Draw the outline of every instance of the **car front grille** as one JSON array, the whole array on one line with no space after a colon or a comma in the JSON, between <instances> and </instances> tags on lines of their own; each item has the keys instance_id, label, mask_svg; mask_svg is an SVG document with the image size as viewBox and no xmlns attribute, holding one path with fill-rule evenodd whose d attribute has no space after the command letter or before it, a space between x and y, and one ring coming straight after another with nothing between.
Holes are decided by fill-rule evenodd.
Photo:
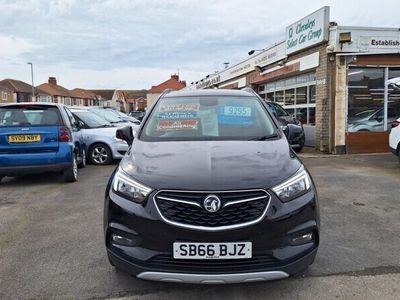
<instances>
[{"instance_id":1,"label":"car front grille","mask_svg":"<svg viewBox=\"0 0 400 300\"><path fill-rule=\"evenodd\" d=\"M156 205L161 215L166 222L179 226L196 229L211 230L209 231L241 227L253 224L261 220L265 215L270 199L269 194L263 190L240 190L238 191L207 192L177 191L160 191L154 197ZM214 212L207 211L204 206L204 199L210 195L215 195L220 199L221 207L218 211Z\"/></svg>"},{"instance_id":2,"label":"car front grille","mask_svg":"<svg viewBox=\"0 0 400 300\"><path fill-rule=\"evenodd\" d=\"M210 274L214 273L235 272L242 272L260 270L264 270L267 268L272 268L279 265L280 261L275 258L271 255L257 255L247 259L209 260L176 259L175 259L170 255L158 255L149 260L146 264L147 267L172 271L202 273L206 273Z\"/></svg>"}]
</instances>

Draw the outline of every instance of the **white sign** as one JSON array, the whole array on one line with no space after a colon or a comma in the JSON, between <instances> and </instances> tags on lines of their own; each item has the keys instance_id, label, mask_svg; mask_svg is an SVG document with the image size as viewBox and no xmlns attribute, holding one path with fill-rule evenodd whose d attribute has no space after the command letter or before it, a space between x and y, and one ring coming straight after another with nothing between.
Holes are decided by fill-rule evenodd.
<instances>
[{"instance_id":1,"label":"white sign","mask_svg":"<svg viewBox=\"0 0 400 300\"><path fill-rule=\"evenodd\" d=\"M396 49L400 50L400 38L395 37L391 36L377 36L373 37L367 36L360 36L359 39L359 45L358 45L360 49Z\"/></svg>"},{"instance_id":2,"label":"white sign","mask_svg":"<svg viewBox=\"0 0 400 300\"><path fill-rule=\"evenodd\" d=\"M208 77L204 78L196 83L196 88L199 89L206 88L217 84L221 82L225 82L229 80L233 79L253 71L255 66L259 66L262 67L280 60L286 57L285 52L285 43L283 42L264 50L257 54L252 56L244 61L235 65L234 65Z\"/></svg>"},{"instance_id":3,"label":"white sign","mask_svg":"<svg viewBox=\"0 0 400 300\"><path fill-rule=\"evenodd\" d=\"M287 27L286 28L286 54L294 53L300 50L322 42L328 40L329 14L329 7L326 6L322 8L298 21Z\"/></svg>"}]
</instances>

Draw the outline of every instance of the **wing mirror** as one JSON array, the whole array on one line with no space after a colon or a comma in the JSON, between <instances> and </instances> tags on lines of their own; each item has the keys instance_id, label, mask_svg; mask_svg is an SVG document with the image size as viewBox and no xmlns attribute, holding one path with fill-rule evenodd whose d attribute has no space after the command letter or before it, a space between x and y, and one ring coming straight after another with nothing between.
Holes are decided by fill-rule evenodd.
<instances>
[{"instance_id":1,"label":"wing mirror","mask_svg":"<svg viewBox=\"0 0 400 300\"><path fill-rule=\"evenodd\" d=\"M82 121L78 120L76 120L74 124L75 127L79 129L82 129L85 125Z\"/></svg>"},{"instance_id":2,"label":"wing mirror","mask_svg":"<svg viewBox=\"0 0 400 300\"><path fill-rule=\"evenodd\" d=\"M286 137L288 138L289 134L289 127L286 125L282 125L280 126Z\"/></svg>"},{"instance_id":3,"label":"wing mirror","mask_svg":"<svg viewBox=\"0 0 400 300\"><path fill-rule=\"evenodd\" d=\"M133 132L131 127L130 126L126 126L126 127L121 128L116 131L116 137L119 139L126 141L129 146L131 146L133 142L134 138Z\"/></svg>"}]
</instances>

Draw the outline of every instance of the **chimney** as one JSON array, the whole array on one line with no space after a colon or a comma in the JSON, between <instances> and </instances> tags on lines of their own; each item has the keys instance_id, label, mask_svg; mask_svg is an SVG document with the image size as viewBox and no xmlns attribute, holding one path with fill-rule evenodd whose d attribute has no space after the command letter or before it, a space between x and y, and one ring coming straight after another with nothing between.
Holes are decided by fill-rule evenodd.
<instances>
[{"instance_id":1,"label":"chimney","mask_svg":"<svg viewBox=\"0 0 400 300\"><path fill-rule=\"evenodd\" d=\"M56 77L49 77L48 82L50 85L57 85L57 82Z\"/></svg>"},{"instance_id":2,"label":"chimney","mask_svg":"<svg viewBox=\"0 0 400 300\"><path fill-rule=\"evenodd\" d=\"M170 76L172 77L171 78L176 80L179 81L179 75L175 74Z\"/></svg>"}]
</instances>

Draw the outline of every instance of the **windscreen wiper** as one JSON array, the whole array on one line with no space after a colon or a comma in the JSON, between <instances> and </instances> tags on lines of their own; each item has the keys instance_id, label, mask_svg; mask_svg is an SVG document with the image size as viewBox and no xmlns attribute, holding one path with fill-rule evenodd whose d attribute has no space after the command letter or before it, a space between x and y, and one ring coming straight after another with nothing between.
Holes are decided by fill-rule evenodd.
<instances>
[{"instance_id":1,"label":"windscreen wiper","mask_svg":"<svg viewBox=\"0 0 400 300\"><path fill-rule=\"evenodd\" d=\"M279 137L279 135L275 133L276 134L266 135L250 139L248 140L261 141L267 140Z\"/></svg>"}]
</instances>

